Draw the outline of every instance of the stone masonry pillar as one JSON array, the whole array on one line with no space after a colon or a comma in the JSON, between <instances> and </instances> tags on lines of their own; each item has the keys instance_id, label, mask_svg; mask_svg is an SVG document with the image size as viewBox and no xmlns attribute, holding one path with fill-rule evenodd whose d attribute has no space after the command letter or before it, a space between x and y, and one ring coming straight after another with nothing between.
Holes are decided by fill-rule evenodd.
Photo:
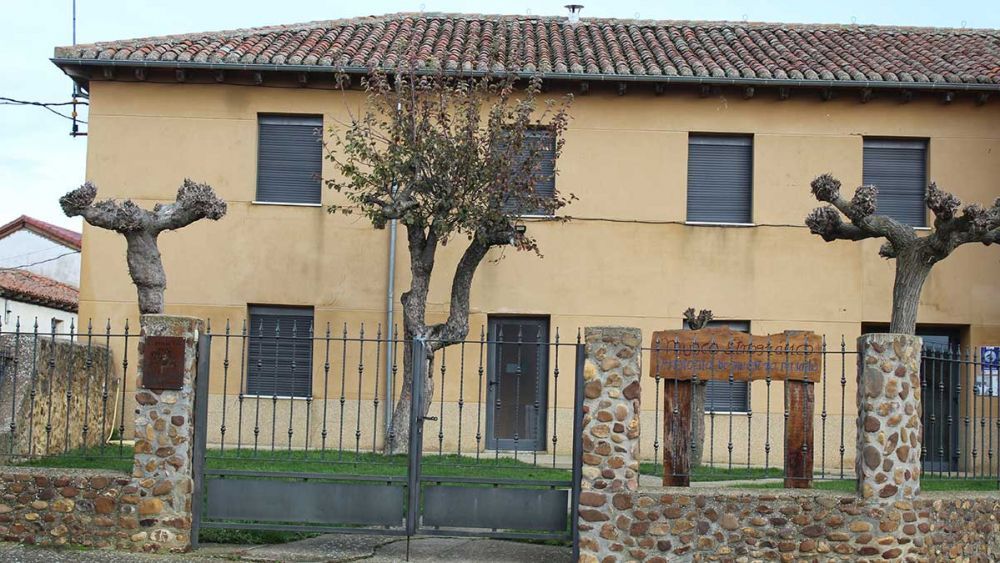
<instances>
[{"instance_id":1,"label":"stone masonry pillar","mask_svg":"<svg viewBox=\"0 0 1000 563\"><path fill-rule=\"evenodd\" d=\"M632 520L632 495L638 488L638 464L641 357L641 331L636 328L610 327L588 327L585 331L586 359L584 369L585 378L582 434L583 464L578 526L580 530L580 562L615 561L634 558L631 552L640 550L637 526L649 524Z\"/></svg>"},{"instance_id":2,"label":"stone masonry pillar","mask_svg":"<svg viewBox=\"0 0 1000 563\"><path fill-rule=\"evenodd\" d=\"M921 338L902 334L867 334L858 338L859 365L856 469L858 494L864 498L885 501L912 500L920 491L920 459L922 436L920 372Z\"/></svg>"},{"instance_id":3,"label":"stone masonry pillar","mask_svg":"<svg viewBox=\"0 0 1000 563\"><path fill-rule=\"evenodd\" d=\"M193 483L192 453L195 376L197 366L198 338L203 330L203 322L196 318L159 315L143 315L139 347L138 377L136 386L135 449L133 480L139 488L136 512L138 530L132 537L133 542L150 551L188 551L191 546L192 498Z\"/></svg>"}]
</instances>

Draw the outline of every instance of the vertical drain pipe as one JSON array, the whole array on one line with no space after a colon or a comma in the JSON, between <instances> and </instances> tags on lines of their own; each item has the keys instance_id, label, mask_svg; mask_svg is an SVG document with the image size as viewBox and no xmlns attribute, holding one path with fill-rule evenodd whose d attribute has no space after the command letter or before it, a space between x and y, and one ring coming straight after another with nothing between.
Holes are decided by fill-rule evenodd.
<instances>
[{"instance_id":1,"label":"vertical drain pipe","mask_svg":"<svg viewBox=\"0 0 1000 563\"><path fill-rule=\"evenodd\" d=\"M394 321L395 286L394 282L395 274L397 227L397 219L390 220L389 235L388 271L386 299L386 336L385 387L386 406L384 410L385 420L385 439L388 439L388 431L391 425L394 407L393 396L394 387L393 370L395 344Z\"/></svg>"}]
</instances>

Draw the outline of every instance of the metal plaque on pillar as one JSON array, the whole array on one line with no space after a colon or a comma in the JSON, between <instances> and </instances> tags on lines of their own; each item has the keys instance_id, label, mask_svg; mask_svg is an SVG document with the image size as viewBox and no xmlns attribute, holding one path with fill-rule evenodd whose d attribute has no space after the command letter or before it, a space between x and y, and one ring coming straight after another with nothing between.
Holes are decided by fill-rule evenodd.
<instances>
[{"instance_id":1,"label":"metal plaque on pillar","mask_svg":"<svg viewBox=\"0 0 1000 563\"><path fill-rule=\"evenodd\" d=\"M183 337L159 336L147 336L143 343L142 366L142 387L155 390L179 390L183 387L185 342Z\"/></svg>"}]
</instances>

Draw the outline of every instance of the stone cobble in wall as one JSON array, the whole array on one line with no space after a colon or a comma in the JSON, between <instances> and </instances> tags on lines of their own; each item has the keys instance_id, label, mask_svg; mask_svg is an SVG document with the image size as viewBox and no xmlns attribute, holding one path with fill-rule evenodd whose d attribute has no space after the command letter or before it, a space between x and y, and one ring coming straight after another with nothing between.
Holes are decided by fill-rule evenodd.
<instances>
[{"instance_id":1,"label":"stone cobble in wall","mask_svg":"<svg viewBox=\"0 0 1000 563\"><path fill-rule=\"evenodd\" d=\"M109 547L132 550L141 550L149 547L138 509L141 500L138 487L129 476L121 473L78 470L57 470L42 468L9 468L0 471L0 539L38 545L78 545L98 548Z\"/></svg>"}]
</instances>

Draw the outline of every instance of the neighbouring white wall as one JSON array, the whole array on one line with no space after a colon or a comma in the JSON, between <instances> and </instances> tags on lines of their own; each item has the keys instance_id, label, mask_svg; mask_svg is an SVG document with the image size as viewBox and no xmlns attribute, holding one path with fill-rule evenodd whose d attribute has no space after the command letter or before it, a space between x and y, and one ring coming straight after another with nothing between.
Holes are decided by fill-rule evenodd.
<instances>
[{"instance_id":1,"label":"neighbouring white wall","mask_svg":"<svg viewBox=\"0 0 1000 563\"><path fill-rule=\"evenodd\" d=\"M30 264L39 264L22 268L31 272L48 277L79 288L80 270L80 253L71 248L25 229L21 229L0 240L0 268L15 268Z\"/></svg>"},{"instance_id":2,"label":"neighbouring white wall","mask_svg":"<svg viewBox=\"0 0 1000 563\"><path fill-rule=\"evenodd\" d=\"M51 333L51 322L53 318L62 322L56 326L56 334L69 333L71 323L76 327L74 331L79 332L77 314L61 310L8 299L0 296L0 319L3 332L13 332L19 318L20 320L20 332L30 332L34 330L34 323L37 318L39 332Z\"/></svg>"}]
</instances>

